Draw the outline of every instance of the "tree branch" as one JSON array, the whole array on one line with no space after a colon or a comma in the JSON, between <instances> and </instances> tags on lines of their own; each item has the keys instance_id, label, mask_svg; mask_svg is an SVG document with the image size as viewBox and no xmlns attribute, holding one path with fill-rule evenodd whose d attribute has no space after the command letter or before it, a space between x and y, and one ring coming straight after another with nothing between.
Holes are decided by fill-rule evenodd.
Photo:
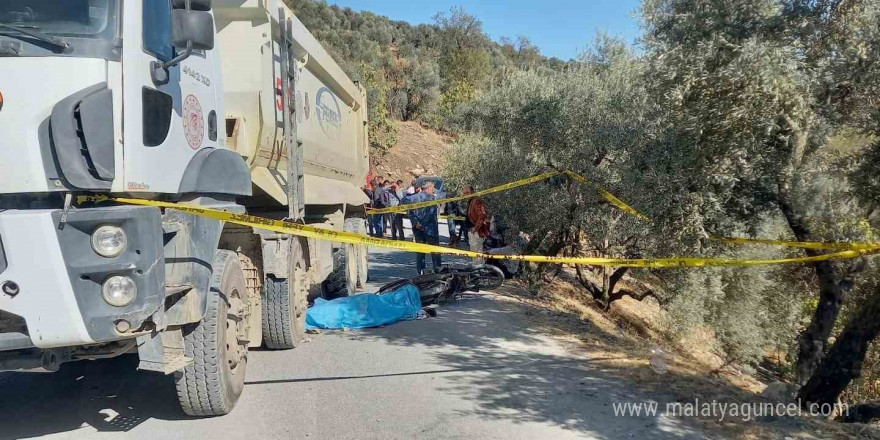
<instances>
[{"instance_id":1,"label":"tree branch","mask_svg":"<svg viewBox=\"0 0 880 440\"><path fill-rule=\"evenodd\" d=\"M602 294L602 291L596 284L589 280L583 272L583 269L581 265L575 265L576 274L576 278L581 285L588 291L593 298L597 300L601 298Z\"/></svg>"},{"instance_id":2,"label":"tree branch","mask_svg":"<svg viewBox=\"0 0 880 440\"><path fill-rule=\"evenodd\" d=\"M642 301L650 296L656 299L661 306L667 303L665 299L657 295L655 291L650 289L640 292L636 292L626 289L620 289L609 297L609 300L605 310L607 310L613 302L617 301L625 297L629 297L638 301Z\"/></svg>"}]
</instances>

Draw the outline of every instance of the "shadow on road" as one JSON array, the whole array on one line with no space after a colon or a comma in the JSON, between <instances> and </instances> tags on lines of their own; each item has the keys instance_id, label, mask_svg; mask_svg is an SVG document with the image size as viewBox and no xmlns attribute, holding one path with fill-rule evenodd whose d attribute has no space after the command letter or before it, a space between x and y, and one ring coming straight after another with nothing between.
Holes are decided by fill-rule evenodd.
<instances>
[{"instance_id":1,"label":"shadow on road","mask_svg":"<svg viewBox=\"0 0 880 440\"><path fill-rule=\"evenodd\" d=\"M506 364L494 365L478 366L471 368L443 369L419 371L414 372L348 376L337 376L310 378L287 379L248 381L244 383L247 385L260 385L290 383L321 382L364 379L387 378L409 376L432 375L469 372L477 372L499 370L521 367L523 365L517 364L508 365ZM538 361L530 361L530 365Z\"/></svg>"},{"instance_id":2,"label":"shadow on road","mask_svg":"<svg viewBox=\"0 0 880 440\"><path fill-rule=\"evenodd\" d=\"M0 387L2 394L0 401L0 439L13 439L73 431L87 425L104 432L127 432L150 418L169 420L186 419L177 403L173 377L155 373L137 372L137 356L127 355L109 360L63 364L59 372L51 374L0 373Z\"/></svg>"},{"instance_id":3,"label":"shadow on road","mask_svg":"<svg viewBox=\"0 0 880 440\"><path fill-rule=\"evenodd\" d=\"M575 354L558 344L550 343L527 319L527 314L542 313L528 305L491 299L491 294L469 298L441 307L439 317L420 321L399 323L392 326L366 330L349 337L356 339L381 339L396 345L435 347L437 364L462 373L448 376L448 384L441 391L455 394L475 404L475 409L457 411L458 415L520 423L528 422L547 423L578 433L600 438L708 438L699 420L668 417L662 414L667 403L675 401L674 394L663 392L663 383L694 379L668 372L662 376L647 370L648 377L655 376L655 390L637 388L632 378L621 374L619 368L608 364L609 357L588 357L588 350ZM615 416L613 403L657 402L659 410L657 415ZM619 337L594 329L591 333L598 339L614 340Z\"/></svg>"},{"instance_id":4,"label":"shadow on road","mask_svg":"<svg viewBox=\"0 0 880 440\"><path fill-rule=\"evenodd\" d=\"M377 286L403 278L408 277L416 276L415 257L403 258L394 253L372 253L370 257L370 269L369 273L371 286Z\"/></svg>"}]
</instances>

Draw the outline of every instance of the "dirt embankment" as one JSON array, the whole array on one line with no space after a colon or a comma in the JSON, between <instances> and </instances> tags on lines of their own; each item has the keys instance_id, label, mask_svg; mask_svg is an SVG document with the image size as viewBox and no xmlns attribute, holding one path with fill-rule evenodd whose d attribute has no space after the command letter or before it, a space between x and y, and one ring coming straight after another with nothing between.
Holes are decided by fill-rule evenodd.
<instances>
[{"instance_id":1,"label":"dirt embankment","mask_svg":"<svg viewBox=\"0 0 880 440\"><path fill-rule=\"evenodd\" d=\"M436 175L440 170L450 149L450 138L422 126L418 122L406 121L398 121L399 137L398 142L385 154L381 156L375 155L372 160L374 175L380 175L389 180L401 179L407 184L417 175Z\"/></svg>"}]
</instances>

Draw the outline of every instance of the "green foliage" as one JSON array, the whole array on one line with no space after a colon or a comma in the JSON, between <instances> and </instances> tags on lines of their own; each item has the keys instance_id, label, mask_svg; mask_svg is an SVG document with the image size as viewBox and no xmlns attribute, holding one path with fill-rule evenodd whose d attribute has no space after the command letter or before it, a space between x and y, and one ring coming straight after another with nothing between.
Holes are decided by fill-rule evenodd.
<instances>
[{"instance_id":1,"label":"green foliage","mask_svg":"<svg viewBox=\"0 0 880 440\"><path fill-rule=\"evenodd\" d=\"M834 2L810 2L767 0L720 2L704 0L645 0L643 10L650 86L659 99L658 111L668 124L668 135L686 161L677 165L693 178L683 184L704 189L707 199L701 210L710 228L717 217L755 218L755 214L774 209L780 180L797 172L805 157L821 153L828 137L845 127L870 128L866 123L876 111L868 95L878 84L876 55L852 47L876 47L880 42L880 31L873 25L880 15L877 2L865 1L848 2L834 10ZM862 74L857 82L853 77L853 71Z\"/></svg>"},{"instance_id":2,"label":"green foliage","mask_svg":"<svg viewBox=\"0 0 880 440\"><path fill-rule=\"evenodd\" d=\"M776 317L769 316L762 301L770 283L766 278L763 283L756 285L752 282L769 272L761 268L744 270L727 268L688 271L678 285L688 293L675 296L669 306L671 329L674 335L684 336L708 323L715 334L717 345L713 350L728 362L753 363L760 360L765 348L770 347L775 340L767 338L774 336L770 330Z\"/></svg>"},{"instance_id":3,"label":"green foliage","mask_svg":"<svg viewBox=\"0 0 880 440\"><path fill-rule=\"evenodd\" d=\"M576 65L564 73L547 70L514 71L490 91L481 95L456 115L457 125L475 134L458 139L444 174L459 185L470 184L483 188L546 171L550 165L575 170L612 189L623 198L633 197L627 174L620 172L631 151L644 142L648 129L644 116L647 110L647 96L641 80L643 73L642 64L618 40L604 39ZM640 255L650 243L645 240L647 225L608 207L591 188L569 183L565 177L491 196L489 200L493 214L502 216L511 227L530 236L536 251L554 254L563 251L577 253L596 252L625 256Z\"/></svg>"},{"instance_id":4,"label":"green foliage","mask_svg":"<svg viewBox=\"0 0 880 440\"><path fill-rule=\"evenodd\" d=\"M757 364L768 352L777 351L786 352L791 349L804 315L800 299L779 286L793 283L794 278L803 269L799 267L756 267L752 268L718 268L688 271L676 274L662 274L664 279L674 291L669 307L669 329L673 335L684 337L701 328L707 327L713 331L717 342L713 350L728 363ZM725 256L736 258L777 258L782 256L772 249L759 251L730 248L725 252Z\"/></svg>"},{"instance_id":5,"label":"green foliage","mask_svg":"<svg viewBox=\"0 0 880 440\"><path fill-rule=\"evenodd\" d=\"M381 74L367 64L361 63L360 70L361 78L367 91L368 102L372 104L369 110L369 118L368 125L370 145L374 151L381 155L385 154L389 148L397 142L398 128L389 114L387 102L387 92L388 86Z\"/></svg>"},{"instance_id":6,"label":"green foliage","mask_svg":"<svg viewBox=\"0 0 880 440\"><path fill-rule=\"evenodd\" d=\"M851 176L853 182L853 186L859 188L858 195L862 202L873 209L880 207L880 142L874 142L869 148L865 154L855 159L856 163Z\"/></svg>"},{"instance_id":7,"label":"green foliage","mask_svg":"<svg viewBox=\"0 0 880 440\"><path fill-rule=\"evenodd\" d=\"M784 200L816 240L876 241L877 166L880 147L863 145L878 128L876 97L880 59L880 10L876 1L814 2L763 0L720 2L708 0L646 0L643 6L644 56L636 56L620 42L604 37L578 61L559 68L528 68L528 42L505 41L488 56L496 71L512 68L499 78L491 78L492 90L477 90L468 104L440 106L458 126L472 134L459 139L445 170L452 182L483 188L546 170L550 166L577 170L655 219L652 224L641 223L604 205L595 193L560 179L489 197L490 209L529 237L536 252L638 256L698 255L749 258L778 258L804 255L802 251L762 246L728 246L706 240L710 234L794 239L792 217L781 215ZM732 361L755 363L769 350L792 351L798 333L808 322L817 300L818 278L811 266L785 267L651 272L669 301L670 328L683 333L707 325L718 337L717 351ZM875 268L868 264L858 283L847 285L853 302L847 302L838 329L858 308L859 300L877 289ZM839 139L846 134L845 148L829 146L829 139Z\"/></svg>"},{"instance_id":8,"label":"green foliage","mask_svg":"<svg viewBox=\"0 0 880 440\"><path fill-rule=\"evenodd\" d=\"M483 30L482 22L459 7L454 7L448 13L439 13L435 15L434 19L438 29L441 53L440 59L441 75L444 81L443 90L448 91L455 88L460 89L464 86L474 89L480 88L485 85L490 73L490 61L489 52L490 42Z\"/></svg>"},{"instance_id":9,"label":"green foliage","mask_svg":"<svg viewBox=\"0 0 880 440\"><path fill-rule=\"evenodd\" d=\"M393 119L422 121L444 130L461 105L471 101L490 85L492 80L505 76L512 67L562 69L565 63L557 59L546 59L525 37L520 37L516 47L506 48L490 40L483 30L481 21L459 8L435 15L435 24L412 25L368 12L359 12L314 0L285 0L303 23L330 53L352 79L363 82L368 91L371 145L380 153L391 147L395 141Z\"/></svg>"},{"instance_id":10,"label":"green foliage","mask_svg":"<svg viewBox=\"0 0 880 440\"><path fill-rule=\"evenodd\" d=\"M855 241L876 241L876 225L871 216L875 199L874 150L854 145L878 131L877 92L880 82L880 35L880 3L870 0L852 1L744 0L730 3L707 0L644 0L642 10L649 90L657 99L653 119L663 122L654 142L664 146L662 158L649 149L638 158L675 186L664 186L669 212L687 215L660 216L660 223L684 225L699 235L735 233L785 238ZM775 286L764 294L784 297L767 305L783 317L780 331L804 326L818 303L819 284L837 283L848 293L836 332L853 315L865 298L876 292L874 267L853 263L832 263L832 273L802 268L781 268L771 273ZM772 336L772 332L743 337L729 333L731 320L710 312L699 318L732 344L735 351L753 352L757 346L746 339ZM748 310L757 313L766 304L752 300L750 308L737 303L743 324L761 329ZM748 282L722 283L724 295L737 285L758 286L766 277L748 270ZM681 296L697 295L688 284L678 284ZM828 141L849 138L845 149ZM700 301L681 299L688 304L706 304ZM803 314L797 312L798 306L806 306Z\"/></svg>"}]
</instances>

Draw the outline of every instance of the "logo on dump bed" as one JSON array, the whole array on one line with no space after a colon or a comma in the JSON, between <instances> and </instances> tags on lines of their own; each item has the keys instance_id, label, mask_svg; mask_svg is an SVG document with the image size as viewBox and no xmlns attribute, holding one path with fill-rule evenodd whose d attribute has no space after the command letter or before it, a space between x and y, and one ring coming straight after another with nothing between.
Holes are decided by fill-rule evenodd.
<instances>
[{"instance_id":1,"label":"logo on dump bed","mask_svg":"<svg viewBox=\"0 0 880 440\"><path fill-rule=\"evenodd\" d=\"M2 111L4 101L2 92L0 92L0 111Z\"/></svg>"},{"instance_id":2,"label":"logo on dump bed","mask_svg":"<svg viewBox=\"0 0 880 440\"><path fill-rule=\"evenodd\" d=\"M341 111L336 97L328 88L324 87L319 90L316 97L316 116L325 135L332 140L336 140L339 136L339 132L341 127L342 117Z\"/></svg>"},{"instance_id":3,"label":"logo on dump bed","mask_svg":"<svg viewBox=\"0 0 880 440\"><path fill-rule=\"evenodd\" d=\"M199 100L193 95L188 95L184 101L183 110L183 125L186 138L189 145L192 149L196 150L200 148L203 141L205 130L204 115Z\"/></svg>"}]
</instances>

